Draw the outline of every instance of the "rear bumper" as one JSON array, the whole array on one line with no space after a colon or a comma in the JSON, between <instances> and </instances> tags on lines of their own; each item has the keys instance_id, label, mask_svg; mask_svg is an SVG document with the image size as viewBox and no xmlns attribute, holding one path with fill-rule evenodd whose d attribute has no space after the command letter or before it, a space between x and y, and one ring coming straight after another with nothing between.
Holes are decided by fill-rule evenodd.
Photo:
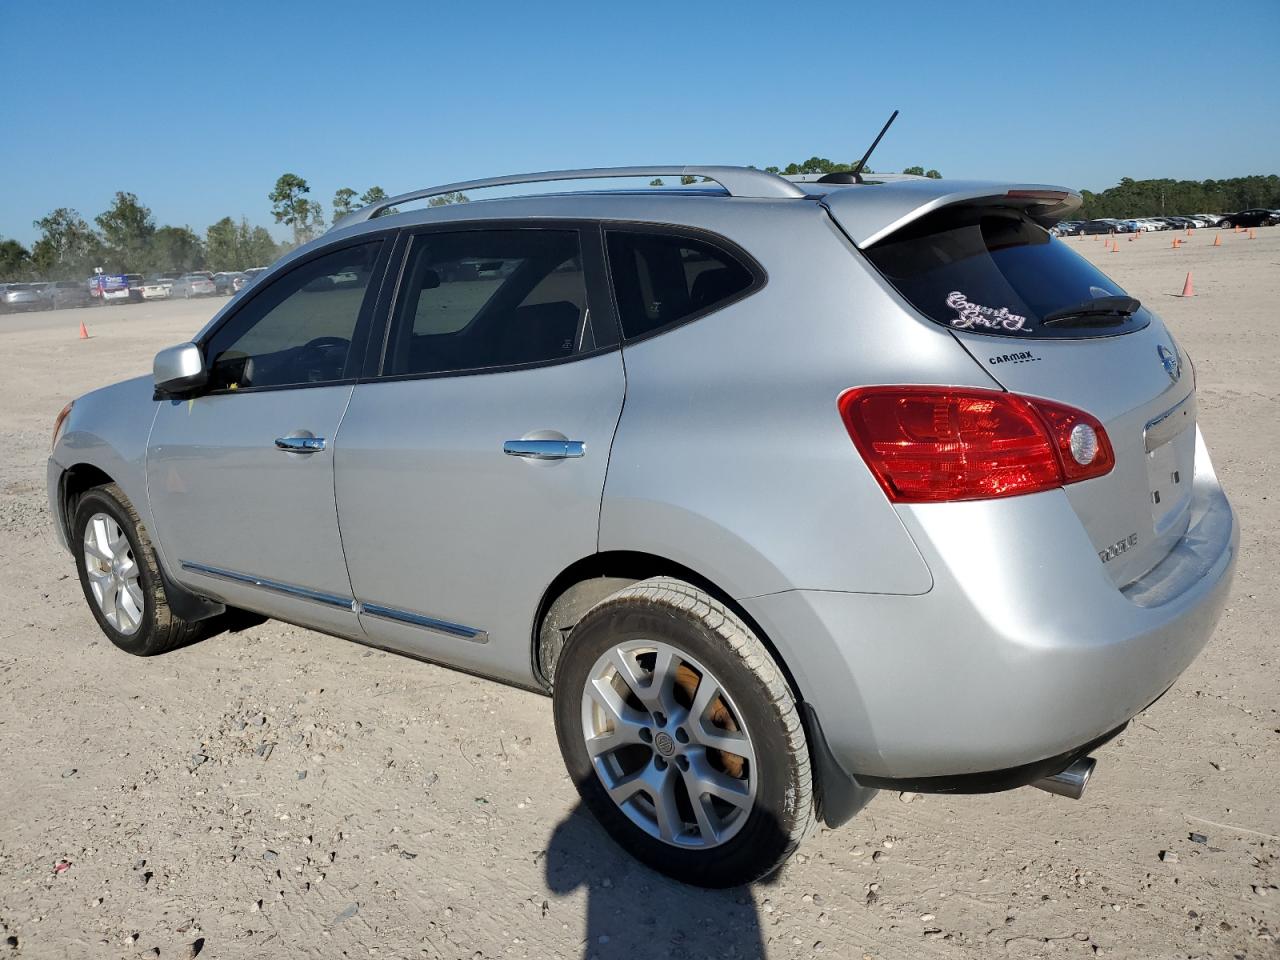
<instances>
[{"instance_id":1,"label":"rear bumper","mask_svg":"<svg viewBox=\"0 0 1280 960\"><path fill-rule=\"evenodd\" d=\"M741 601L780 648L842 769L866 784L962 777L1009 770L1065 755L1120 727L1169 688L1207 642L1225 603L1235 566L1240 531L1201 443L1198 448L1191 525L1182 541L1159 566L1121 591L1111 583L1062 491L1003 500L909 507L901 514L934 575L934 589L920 597L794 590Z\"/></svg>"}]
</instances>

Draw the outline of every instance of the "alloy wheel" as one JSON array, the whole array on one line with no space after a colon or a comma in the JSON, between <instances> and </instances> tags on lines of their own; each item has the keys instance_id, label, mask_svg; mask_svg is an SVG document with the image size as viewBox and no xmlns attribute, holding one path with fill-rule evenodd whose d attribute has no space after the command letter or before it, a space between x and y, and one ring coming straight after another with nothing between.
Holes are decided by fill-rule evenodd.
<instances>
[{"instance_id":1,"label":"alloy wheel","mask_svg":"<svg viewBox=\"0 0 1280 960\"><path fill-rule=\"evenodd\" d=\"M726 843L744 826L754 806L757 788L755 753L749 731L723 685L701 663L667 643L642 639L620 644L605 652L590 670L582 696L581 717L585 745L595 771L612 800L631 822L655 838L684 849L707 849Z\"/></svg>"},{"instance_id":2,"label":"alloy wheel","mask_svg":"<svg viewBox=\"0 0 1280 960\"><path fill-rule=\"evenodd\" d=\"M123 635L131 635L137 632L143 621L144 597L140 580L140 570L128 539L118 522L107 513L95 513L85 527L83 547L86 573L91 593L108 624Z\"/></svg>"}]
</instances>

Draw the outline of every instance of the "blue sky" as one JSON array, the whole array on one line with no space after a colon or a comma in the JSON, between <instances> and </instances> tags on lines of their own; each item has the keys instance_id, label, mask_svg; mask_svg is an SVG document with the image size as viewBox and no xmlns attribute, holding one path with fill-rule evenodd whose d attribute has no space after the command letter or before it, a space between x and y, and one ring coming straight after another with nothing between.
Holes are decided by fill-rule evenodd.
<instances>
[{"instance_id":1,"label":"blue sky","mask_svg":"<svg viewBox=\"0 0 1280 960\"><path fill-rule=\"evenodd\" d=\"M892 108L903 112L870 164L882 171L919 163L951 177L1018 178L1101 190L1123 176L1204 179L1280 171L1280 2L935 3L887 4L690 4L329 2L121 3L0 0L0 90L5 91L0 143L0 236L33 241L32 220L59 206L73 206L90 222L119 189L136 192L160 222L203 228L225 214L273 227L266 196L280 172L305 176L327 211L335 188L380 185L392 193L449 180L560 167L683 162L781 164L816 154L845 161L857 158Z\"/></svg>"}]
</instances>

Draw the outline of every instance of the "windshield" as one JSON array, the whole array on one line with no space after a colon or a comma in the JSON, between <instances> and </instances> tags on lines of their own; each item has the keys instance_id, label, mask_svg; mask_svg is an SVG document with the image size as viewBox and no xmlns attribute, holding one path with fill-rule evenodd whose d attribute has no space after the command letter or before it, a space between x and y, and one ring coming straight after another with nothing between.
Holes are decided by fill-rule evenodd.
<instances>
[{"instance_id":1,"label":"windshield","mask_svg":"<svg viewBox=\"0 0 1280 960\"><path fill-rule=\"evenodd\" d=\"M926 317L950 328L1011 337L1068 339L1090 336L1111 336L1140 329L1150 322L1149 312L1140 308L1130 316L1114 317L1107 323L1042 322L1047 316L1085 305L1100 298L1126 296L1121 287L1055 237L1017 211L986 208L947 208L918 220L865 251L867 257L905 298Z\"/></svg>"}]
</instances>

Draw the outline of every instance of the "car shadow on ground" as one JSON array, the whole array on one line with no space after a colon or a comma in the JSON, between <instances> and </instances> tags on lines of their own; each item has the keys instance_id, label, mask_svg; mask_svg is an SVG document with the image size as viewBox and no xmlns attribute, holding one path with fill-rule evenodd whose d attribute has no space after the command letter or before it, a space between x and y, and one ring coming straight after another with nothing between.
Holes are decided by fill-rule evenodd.
<instances>
[{"instance_id":1,"label":"car shadow on ground","mask_svg":"<svg viewBox=\"0 0 1280 960\"><path fill-rule=\"evenodd\" d=\"M193 643L214 638L222 635L239 633L261 625L267 622L269 618L259 614L236 608L229 608L224 612L203 622L203 628L188 643Z\"/></svg>"},{"instance_id":2,"label":"car shadow on ground","mask_svg":"<svg viewBox=\"0 0 1280 960\"><path fill-rule=\"evenodd\" d=\"M556 895L567 896L584 887L587 898L585 936L580 948L583 960L670 958L761 958L766 952L757 909L748 886L714 891L679 883L649 869L618 847L581 803L555 829L546 852L545 870L548 886ZM772 884L773 877L758 884Z\"/></svg>"}]
</instances>

